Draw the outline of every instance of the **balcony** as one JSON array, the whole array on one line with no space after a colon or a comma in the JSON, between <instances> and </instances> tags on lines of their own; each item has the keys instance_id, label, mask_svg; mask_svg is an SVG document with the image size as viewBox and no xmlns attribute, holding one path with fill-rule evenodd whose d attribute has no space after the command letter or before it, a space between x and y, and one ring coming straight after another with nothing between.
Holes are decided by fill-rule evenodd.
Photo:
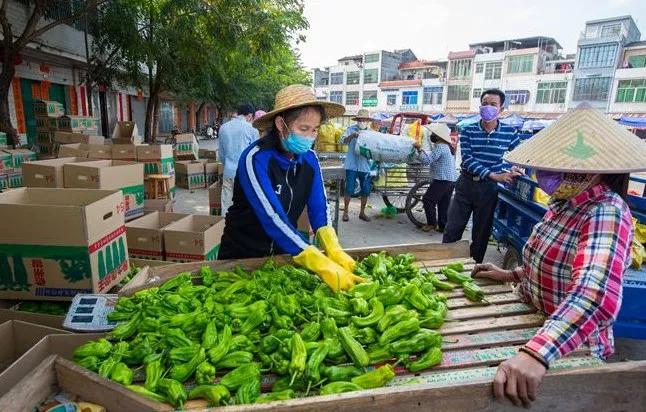
<instances>
[{"instance_id":1,"label":"balcony","mask_svg":"<svg viewBox=\"0 0 646 412\"><path fill-rule=\"evenodd\" d=\"M420 105L412 104L404 104L399 106L399 110L402 112L418 112L422 110L422 108Z\"/></svg>"}]
</instances>

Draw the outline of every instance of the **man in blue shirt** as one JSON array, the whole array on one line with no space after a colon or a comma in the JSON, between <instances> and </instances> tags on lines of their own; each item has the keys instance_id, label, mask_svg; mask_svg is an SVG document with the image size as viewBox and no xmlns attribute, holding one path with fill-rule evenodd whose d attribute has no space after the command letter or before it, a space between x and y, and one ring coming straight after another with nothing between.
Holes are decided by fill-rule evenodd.
<instances>
[{"instance_id":1,"label":"man in blue shirt","mask_svg":"<svg viewBox=\"0 0 646 412\"><path fill-rule=\"evenodd\" d=\"M367 130L372 120L367 110L361 109L356 117L353 118L357 123L348 127L340 138L339 144L343 144L348 145L348 151L346 155L344 166L346 172L344 206L343 221L349 221L348 211L350 200L355 191L357 178L360 183L361 208L359 218L367 222L371 220L365 213L365 209L368 197L371 191L371 187L370 164L368 159L355 153L356 140L361 130Z\"/></svg>"},{"instance_id":2,"label":"man in blue shirt","mask_svg":"<svg viewBox=\"0 0 646 412\"><path fill-rule=\"evenodd\" d=\"M219 157L224 166L221 199L222 213L224 217L232 203L234 181L236 174L240 156L245 149L259 138L259 132L251 125L254 115L254 107L250 104L241 104L238 108L237 116L232 119L220 127L218 148L219 150Z\"/></svg>"},{"instance_id":3,"label":"man in blue shirt","mask_svg":"<svg viewBox=\"0 0 646 412\"><path fill-rule=\"evenodd\" d=\"M481 94L480 121L467 126L462 130L459 138L462 157L461 172L455 188L455 193L449 208L447 222L443 237L443 243L452 243L461 239L472 212L473 214L472 243L470 247L470 254L477 263L482 263L492 230L494 213L497 203L498 183L510 183L521 174L515 167L511 168L502 159L504 153L516 147L520 141L514 128L500 123L498 117L503 110L505 99L504 93L497 89L489 89Z\"/></svg>"}]
</instances>

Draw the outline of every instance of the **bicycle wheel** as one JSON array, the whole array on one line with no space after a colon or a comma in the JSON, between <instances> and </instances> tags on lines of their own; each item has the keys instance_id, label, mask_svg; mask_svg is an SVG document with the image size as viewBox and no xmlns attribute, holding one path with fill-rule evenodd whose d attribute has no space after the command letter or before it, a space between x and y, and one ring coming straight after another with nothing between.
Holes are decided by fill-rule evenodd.
<instances>
[{"instance_id":1,"label":"bicycle wheel","mask_svg":"<svg viewBox=\"0 0 646 412\"><path fill-rule=\"evenodd\" d=\"M420 227L426 224L426 217L423 205L422 199L432 181L430 180L425 180L420 182L419 182L411 188L406 198L405 209L406 214L410 221L418 227Z\"/></svg>"},{"instance_id":2,"label":"bicycle wheel","mask_svg":"<svg viewBox=\"0 0 646 412\"><path fill-rule=\"evenodd\" d=\"M387 195L382 195L382 199L385 205L389 207L394 207L397 211L397 213L404 213L406 204L406 193L404 192L398 193L392 192Z\"/></svg>"}]
</instances>

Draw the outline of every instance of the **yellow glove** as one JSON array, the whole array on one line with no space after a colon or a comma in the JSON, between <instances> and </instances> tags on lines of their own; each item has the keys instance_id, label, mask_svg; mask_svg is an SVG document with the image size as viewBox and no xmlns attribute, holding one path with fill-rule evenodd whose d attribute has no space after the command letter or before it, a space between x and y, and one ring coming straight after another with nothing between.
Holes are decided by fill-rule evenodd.
<instances>
[{"instance_id":1,"label":"yellow glove","mask_svg":"<svg viewBox=\"0 0 646 412\"><path fill-rule=\"evenodd\" d=\"M365 282L366 280L353 274L333 261L323 254L320 250L313 246L308 246L299 254L293 258L296 263L314 272L331 288L336 292L340 290L348 290L357 283Z\"/></svg>"},{"instance_id":2,"label":"yellow glove","mask_svg":"<svg viewBox=\"0 0 646 412\"><path fill-rule=\"evenodd\" d=\"M340 245L336 234L333 228L329 226L323 226L317 230L316 236L320 244L325 251L328 257L335 262L350 272L354 271L356 263L347 253L343 251Z\"/></svg>"}]
</instances>

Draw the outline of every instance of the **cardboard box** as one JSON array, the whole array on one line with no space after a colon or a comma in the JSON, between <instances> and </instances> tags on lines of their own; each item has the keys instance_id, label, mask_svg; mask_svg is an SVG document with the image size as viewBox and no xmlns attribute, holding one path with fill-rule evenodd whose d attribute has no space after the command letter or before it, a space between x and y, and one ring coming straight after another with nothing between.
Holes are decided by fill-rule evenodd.
<instances>
[{"instance_id":1,"label":"cardboard box","mask_svg":"<svg viewBox=\"0 0 646 412\"><path fill-rule=\"evenodd\" d=\"M8 143L7 134L4 132L0 132L0 146L6 146Z\"/></svg>"},{"instance_id":2,"label":"cardboard box","mask_svg":"<svg viewBox=\"0 0 646 412\"><path fill-rule=\"evenodd\" d=\"M36 136L36 144L41 145L51 145L54 143L53 138L53 133L48 131L44 132L45 131L37 131Z\"/></svg>"},{"instance_id":3,"label":"cardboard box","mask_svg":"<svg viewBox=\"0 0 646 412\"><path fill-rule=\"evenodd\" d=\"M142 139L139 135L136 123L134 122L116 122L115 127L112 134L112 144L132 144L141 143Z\"/></svg>"},{"instance_id":4,"label":"cardboard box","mask_svg":"<svg viewBox=\"0 0 646 412\"><path fill-rule=\"evenodd\" d=\"M5 151L0 151L0 175L5 175L12 172L13 170L13 163L11 154L10 154Z\"/></svg>"},{"instance_id":5,"label":"cardboard box","mask_svg":"<svg viewBox=\"0 0 646 412\"><path fill-rule=\"evenodd\" d=\"M217 151L215 150L204 149L200 149L199 148L198 153L200 159L206 159L217 160Z\"/></svg>"},{"instance_id":6,"label":"cardboard box","mask_svg":"<svg viewBox=\"0 0 646 412\"><path fill-rule=\"evenodd\" d=\"M105 140L103 136L100 136L83 133L78 133L64 132L58 131L53 133L53 138L54 142L61 144L76 144L74 143L92 144L105 145Z\"/></svg>"},{"instance_id":7,"label":"cardboard box","mask_svg":"<svg viewBox=\"0 0 646 412\"><path fill-rule=\"evenodd\" d=\"M208 187L209 209L210 215L217 216L222 216L221 202L222 180L220 180Z\"/></svg>"},{"instance_id":8,"label":"cardboard box","mask_svg":"<svg viewBox=\"0 0 646 412\"><path fill-rule=\"evenodd\" d=\"M62 330L20 321L18 320L11 320L0 324L0 341L3 343L0 346L0 374L10 367L14 362L33 347L38 342L47 335L56 334L63 334L68 333Z\"/></svg>"},{"instance_id":9,"label":"cardboard box","mask_svg":"<svg viewBox=\"0 0 646 412\"><path fill-rule=\"evenodd\" d=\"M174 200L172 199L145 199L144 202L144 213L149 213L157 211L169 213L173 212Z\"/></svg>"},{"instance_id":10,"label":"cardboard box","mask_svg":"<svg viewBox=\"0 0 646 412\"><path fill-rule=\"evenodd\" d=\"M115 160L129 161L136 162L136 145L132 144L113 144L111 150L112 159Z\"/></svg>"},{"instance_id":11,"label":"cardboard box","mask_svg":"<svg viewBox=\"0 0 646 412\"><path fill-rule=\"evenodd\" d=\"M51 132L58 130L58 117L46 116L39 115L35 117L36 125L36 131Z\"/></svg>"},{"instance_id":12,"label":"cardboard box","mask_svg":"<svg viewBox=\"0 0 646 412\"><path fill-rule=\"evenodd\" d=\"M88 158L98 160L112 160L112 145L104 145L106 144L101 145L89 144L88 147Z\"/></svg>"},{"instance_id":13,"label":"cardboard box","mask_svg":"<svg viewBox=\"0 0 646 412\"><path fill-rule=\"evenodd\" d=\"M215 216L199 215L190 215L167 226L163 229L164 247L166 260L176 262L203 261L216 260L224 228L224 222L223 218Z\"/></svg>"},{"instance_id":14,"label":"cardboard box","mask_svg":"<svg viewBox=\"0 0 646 412\"><path fill-rule=\"evenodd\" d=\"M58 157L77 157L88 158L89 154L89 144L75 143L77 144L68 144L60 145L57 153Z\"/></svg>"},{"instance_id":15,"label":"cardboard box","mask_svg":"<svg viewBox=\"0 0 646 412\"><path fill-rule=\"evenodd\" d=\"M213 161L208 161L204 163L205 173L205 182L208 187L215 183L215 182L219 180L218 169L218 163Z\"/></svg>"},{"instance_id":16,"label":"cardboard box","mask_svg":"<svg viewBox=\"0 0 646 412\"><path fill-rule=\"evenodd\" d=\"M9 188L19 188L23 186L23 179L22 170L18 170L20 171L15 171L7 175L8 183Z\"/></svg>"},{"instance_id":17,"label":"cardboard box","mask_svg":"<svg viewBox=\"0 0 646 412\"><path fill-rule=\"evenodd\" d=\"M49 327L53 328L62 329L65 316L63 315L56 315L24 311L19 309L24 302L23 301L5 300L0 300L0 323L12 320L16 320Z\"/></svg>"},{"instance_id":18,"label":"cardboard box","mask_svg":"<svg viewBox=\"0 0 646 412\"><path fill-rule=\"evenodd\" d=\"M129 256L140 259L164 260L163 228L189 215L185 214L173 213L153 212L126 224L126 231L128 242L129 252Z\"/></svg>"},{"instance_id":19,"label":"cardboard box","mask_svg":"<svg viewBox=\"0 0 646 412\"><path fill-rule=\"evenodd\" d=\"M96 135L98 130L99 119L95 117L65 115L58 118L58 130L60 131L74 133L86 133Z\"/></svg>"},{"instance_id":20,"label":"cardboard box","mask_svg":"<svg viewBox=\"0 0 646 412\"><path fill-rule=\"evenodd\" d=\"M35 161L37 157L35 152L25 149L15 149L11 150L5 150L4 152L10 154L12 163L12 168L15 170L21 169L23 163L29 161Z\"/></svg>"},{"instance_id":21,"label":"cardboard box","mask_svg":"<svg viewBox=\"0 0 646 412\"><path fill-rule=\"evenodd\" d=\"M204 169L204 163L197 161L179 161L175 163L176 175L176 184L180 187L191 190L206 187Z\"/></svg>"},{"instance_id":22,"label":"cardboard box","mask_svg":"<svg viewBox=\"0 0 646 412\"><path fill-rule=\"evenodd\" d=\"M150 174L160 174L175 175L175 169L172 145L139 145L136 150L137 161L143 163L144 163L144 175L146 176Z\"/></svg>"},{"instance_id":23,"label":"cardboard box","mask_svg":"<svg viewBox=\"0 0 646 412\"><path fill-rule=\"evenodd\" d=\"M47 158L51 158L56 156L58 148L58 144L57 143L54 143L50 144L39 144L37 145L38 149L37 158L39 160L43 160L43 157Z\"/></svg>"},{"instance_id":24,"label":"cardboard box","mask_svg":"<svg viewBox=\"0 0 646 412\"><path fill-rule=\"evenodd\" d=\"M102 189L120 189L123 194L124 202L125 220L131 220L143 215L144 196L143 173L143 165L138 163L109 160L100 160L81 163L69 163L64 166L64 176L65 186L69 188Z\"/></svg>"},{"instance_id":25,"label":"cardboard box","mask_svg":"<svg viewBox=\"0 0 646 412\"><path fill-rule=\"evenodd\" d=\"M37 100L33 102L33 108L35 116L40 117L44 116L57 117L64 115L64 108L63 104L55 101L41 100Z\"/></svg>"},{"instance_id":26,"label":"cardboard box","mask_svg":"<svg viewBox=\"0 0 646 412\"><path fill-rule=\"evenodd\" d=\"M9 184L8 176L3 174L4 175L0 175L0 191L8 189L10 187Z\"/></svg>"},{"instance_id":27,"label":"cardboard box","mask_svg":"<svg viewBox=\"0 0 646 412\"><path fill-rule=\"evenodd\" d=\"M0 193L0 212L13 218L0 220L0 299L69 300L78 293L104 293L121 280L129 271L124 219L123 195L112 190L57 189L45 188L22 188Z\"/></svg>"},{"instance_id":28,"label":"cardboard box","mask_svg":"<svg viewBox=\"0 0 646 412\"><path fill-rule=\"evenodd\" d=\"M40 187L61 188L65 187L64 183L63 164L88 161L88 158L82 158L68 157L66 158L58 158L47 160L28 162L24 163L22 168L23 176L23 185L27 187Z\"/></svg>"},{"instance_id":29,"label":"cardboard box","mask_svg":"<svg viewBox=\"0 0 646 412\"><path fill-rule=\"evenodd\" d=\"M187 134L179 134L175 136L177 143L175 147L174 154L175 159L180 160L197 160L199 157L199 148L198 143L195 137L191 132Z\"/></svg>"}]
</instances>

